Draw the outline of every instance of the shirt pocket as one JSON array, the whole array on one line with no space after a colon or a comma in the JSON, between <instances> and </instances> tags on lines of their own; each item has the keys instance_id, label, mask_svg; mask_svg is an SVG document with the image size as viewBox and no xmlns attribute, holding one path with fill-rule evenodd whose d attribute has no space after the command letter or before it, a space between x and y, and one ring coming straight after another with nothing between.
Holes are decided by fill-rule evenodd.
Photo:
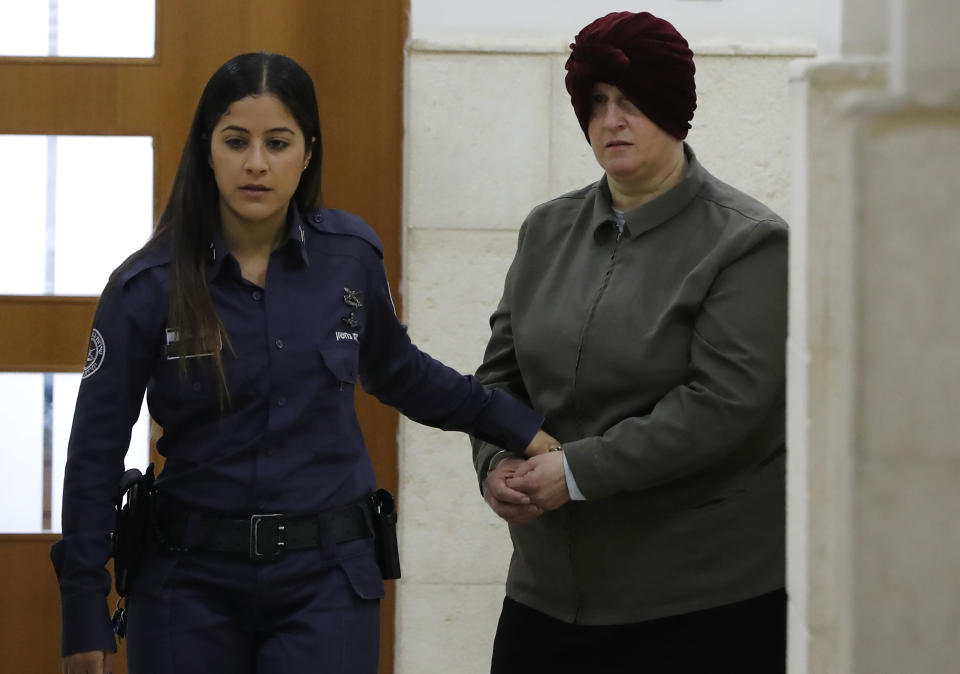
<instances>
[{"instance_id":1,"label":"shirt pocket","mask_svg":"<svg viewBox=\"0 0 960 674\"><path fill-rule=\"evenodd\" d=\"M352 390L358 379L358 346L349 344L339 346L321 346L319 353L322 368L329 375L334 386L340 390Z\"/></svg>"}]
</instances>

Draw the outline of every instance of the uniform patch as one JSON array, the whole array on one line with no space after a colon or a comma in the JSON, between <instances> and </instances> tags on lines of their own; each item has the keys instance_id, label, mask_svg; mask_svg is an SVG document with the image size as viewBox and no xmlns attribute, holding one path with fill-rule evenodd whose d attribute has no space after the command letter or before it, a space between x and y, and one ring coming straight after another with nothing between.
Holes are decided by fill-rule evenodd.
<instances>
[{"instance_id":1,"label":"uniform patch","mask_svg":"<svg viewBox=\"0 0 960 674\"><path fill-rule=\"evenodd\" d=\"M215 356L214 352L180 354L180 330L177 328L165 328L165 335L164 353L166 360L174 360L182 358L191 358ZM218 334L218 350L222 351L223 344L222 341L222 335Z\"/></svg>"},{"instance_id":2,"label":"uniform patch","mask_svg":"<svg viewBox=\"0 0 960 674\"><path fill-rule=\"evenodd\" d=\"M359 342L359 334L354 332L349 332L335 331L335 337L337 342L344 341L348 341Z\"/></svg>"},{"instance_id":3,"label":"uniform patch","mask_svg":"<svg viewBox=\"0 0 960 674\"><path fill-rule=\"evenodd\" d=\"M97 329L93 329L91 333L89 346L85 364L82 375L82 379L89 377L99 370L104 361L106 348L104 339L101 334Z\"/></svg>"},{"instance_id":4,"label":"uniform patch","mask_svg":"<svg viewBox=\"0 0 960 674\"><path fill-rule=\"evenodd\" d=\"M359 290L353 290L345 287L343 299L344 303L353 308L359 308L363 307L362 300L362 292Z\"/></svg>"},{"instance_id":5,"label":"uniform patch","mask_svg":"<svg viewBox=\"0 0 960 674\"><path fill-rule=\"evenodd\" d=\"M353 330L354 330L360 326L360 322L358 321L356 316L356 312L350 312L348 316L341 317L341 321Z\"/></svg>"}]
</instances>

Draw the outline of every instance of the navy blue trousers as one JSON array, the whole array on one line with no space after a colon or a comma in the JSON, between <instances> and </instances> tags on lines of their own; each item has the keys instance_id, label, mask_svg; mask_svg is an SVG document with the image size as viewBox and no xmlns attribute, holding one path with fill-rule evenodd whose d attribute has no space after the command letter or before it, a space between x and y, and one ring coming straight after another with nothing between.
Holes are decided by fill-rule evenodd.
<instances>
[{"instance_id":1,"label":"navy blue trousers","mask_svg":"<svg viewBox=\"0 0 960 674\"><path fill-rule=\"evenodd\" d=\"M786 592L780 590L755 598L702 611L632 624L604 626L573 625L554 619L509 598L505 599L494 644L491 672L497 674L784 674L786 670Z\"/></svg>"},{"instance_id":2,"label":"navy blue trousers","mask_svg":"<svg viewBox=\"0 0 960 674\"><path fill-rule=\"evenodd\" d=\"M379 654L379 603L384 587L375 561L372 540L357 540L337 545L335 553L311 550L289 552L268 563L210 553L151 554L145 561L128 598L127 654L130 674L376 674Z\"/></svg>"}]
</instances>

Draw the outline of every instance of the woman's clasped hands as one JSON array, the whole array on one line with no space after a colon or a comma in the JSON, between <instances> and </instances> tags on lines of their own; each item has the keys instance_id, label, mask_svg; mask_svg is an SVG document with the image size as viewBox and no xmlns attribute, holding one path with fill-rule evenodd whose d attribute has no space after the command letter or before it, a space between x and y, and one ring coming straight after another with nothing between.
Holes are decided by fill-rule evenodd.
<instances>
[{"instance_id":1,"label":"woman's clasped hands","mask_svg":"<svg viewBox=\"0 0 960 674\"><path fill-rule=\"evenodd\" d=\"M514 456L503 459L488 474L484 484L484 498L495 513L510 524L524 524L537 518L545 511L559 508L571 499L567 488L562 451L555 451L561 447L559 442L541 430L528 447L525 453L528 458L524 459Z\"/></svg>"}]
</instances>

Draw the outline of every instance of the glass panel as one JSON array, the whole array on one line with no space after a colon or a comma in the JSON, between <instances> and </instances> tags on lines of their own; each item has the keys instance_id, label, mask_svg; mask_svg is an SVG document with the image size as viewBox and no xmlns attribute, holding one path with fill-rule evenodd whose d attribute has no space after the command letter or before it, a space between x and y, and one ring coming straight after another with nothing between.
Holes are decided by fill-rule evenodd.
<instances>
[{"instance_id":1,"label":"glass panel","mask_svg":"<svg viewBox=\"0 0 960 674\"><path fill-rule=\"evenodd\" d=\"M16 160L0 162L0 294L44 294L46 236L47 150L47 139L42 136L0 135L0 156Z\"/></svg>"},{"instance_id":2,"label":"glass panel","mask_svg":"<svg viewBox=\"0 0 960 674\"><path fill-rule=\"evenodd\" d=\"M152 231L153 209L153 158L152 137L93 137L72 136L60 137L57 156L56 220L54 294L98 295L112 271L135 250L144 244Z\"/></svg>"},{"instance_id":3,"label":"glass panel","mask_svg":"<svg viewBox=\"0 0 960 674\"><path fill-rule=\"evenodd\" d=\"M63 474L73 413L80 381L80 373L48 374L0 373L0 428L4 429L4 441L0 474L0 533L21 533L60 532ZM130 446L125 459L126 467L145 469L149 461L149 417L145 404L132 431Z\"/></svg>"},{"instance_id":4,"label":"glass panel","mask_svg":"<svg viewBox=\"0 0 960 674\"><path fill-rule=\"evenodd\" d=\"M152 58L155 52L155 0L0 0L0 56L42 56L128 58Z\"/></svg>"},{"instance_id":5,"label":"glass panel","mask_svg":"<svg viewBox=\"0 0 960 674\"><path fill-rule=\"evenodd\" d=\"M45 136L0 135L0 156L17 158L16 162L0 162L0 294L99 295L113 269L149 238L153 219L153 150L151 137Z\"/></svg>"},{"instance_id":6,"label":"glass panel","mask_svg":"<svg viewBox=\"0 0 960 674\"><path fill-rule=\"evenodd\" d=\"M50 42L49 29L49 3L42 0L0 0L0 55L9 56L46 56L50 54L49 47Z\"/></svg>"},{"instance_id":7,"label":"glass panel","mask_svg":"<svg viewBox=\"0 0 960 674\"><path fill-rule=\"evenodd\" d=\"M43 530L43 448L44 426L43 420L44 406L43 375L15 373L0 375L0 428L3 434L2 459L0 473L0 532L38 532Z\"/></svg>"},{"instance_id":8,"label":"glass panel","mask_svg":"<svg viewBox=\"0 0 960 674\"><path fill-rule=\"evenodd\" d=\"M152 58L154 54L155 36L155 0L56 0L59 4L59 56Z\"/></svg>"}]
</instances>

